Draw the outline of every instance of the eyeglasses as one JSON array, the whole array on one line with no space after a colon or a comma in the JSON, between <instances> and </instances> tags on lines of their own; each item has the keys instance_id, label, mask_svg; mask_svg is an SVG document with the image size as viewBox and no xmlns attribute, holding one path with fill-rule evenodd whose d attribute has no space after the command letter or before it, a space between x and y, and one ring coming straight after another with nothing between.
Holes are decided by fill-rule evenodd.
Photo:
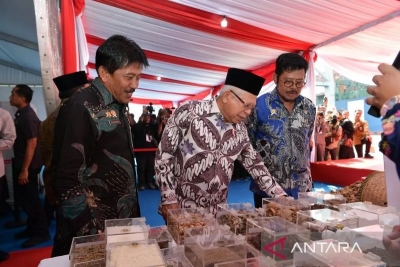
<instances>
[{"instance_id":1,"label":"eyeglasses","mask_svg":"<svg viewBox=\"0 0 400 267\"><path fill-rule=\"evenodd\" d=\"M282 81L285 87L289 87L288 88L293 86L294 84L297 88L301 88L305 86L306 84L306 82L302 81L297 82L291 81Z\"/></svg>"},{"instance_id":2,"label":"eyeglasses","mask_svg":"<svg viewBox=\"0 0 400 267\"><path fill-rule=\"evenodd\" d=\"M249 109L254 109L255 107L254 105L244 102L236 93L231 90L230 91L231 93L236 96L239 101L243 104L246 110Z\"/></svg>"}]
</instances>

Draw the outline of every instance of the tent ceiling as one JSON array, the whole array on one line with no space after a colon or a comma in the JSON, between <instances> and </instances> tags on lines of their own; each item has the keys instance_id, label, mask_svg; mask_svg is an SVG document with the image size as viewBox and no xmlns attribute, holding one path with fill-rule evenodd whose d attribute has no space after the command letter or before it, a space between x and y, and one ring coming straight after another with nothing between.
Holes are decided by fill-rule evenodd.
<instances>
[{"instance_id":1,"label":"tent ceiling","mask_svg":"<svg viewBox=\"0 0 400 267\"><path fill-rule=\"evenodd\" d=\"M0 53L0 64L25 71L33 74L40 75L40 62L37 44L37 37L36 24L33 0L20 0L16 1L0 0Z\"/></svg>"},{"instance_id":2,"label":"tent ceiling","mask_svg":"<svg viewBox=\"0 0 400 267\"><path fill-rule=\"evenodd\" d=\"M226 68L235 67L255 70L271 64L279 54L289 51L300 51L328 41L328 45L317 48L317 54L338 69L345 67L351 68L355 74L364 72L363 81L370 79L369 75L375 72L377 63L382 62L391 63L399 48L400 38L400 19L398 15L400 8L400 1L386 0L320 0L298 1L264 0L187 0L159 1L143 0L139 1L117 0L86 0L86 5L83 15L83 19L89 47L90 62L94 63L95 51L101 42L113 34L123 34L132 38L145 50L150 62L150 67L144 70L145 74L134 96L138 98L179 101L219 85L224 81ZM0 64L22 69L32 73L40 74L40 63L38 51L33 0L10 1L0 0ZM228 18L228 28L219 28L219 22L224 14ZM329 44L331 39L349 32L353 34ZM90 76L96 76L93 64L89 64ZM359 33L355 29L372 23ZM378 20L391 14L394 16L384 20ZM269 40L276 40L275 44L268 45ZM161 81L156 80L157 75L162 77ZM164 8L166 12L158 12Z\"/></svg>"}]
</instances>

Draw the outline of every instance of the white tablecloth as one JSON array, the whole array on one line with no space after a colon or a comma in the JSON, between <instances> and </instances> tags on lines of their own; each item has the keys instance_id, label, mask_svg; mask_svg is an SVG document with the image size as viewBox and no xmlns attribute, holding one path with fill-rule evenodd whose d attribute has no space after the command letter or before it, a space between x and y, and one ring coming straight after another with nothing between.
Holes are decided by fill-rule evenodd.
<instances>
[{"instance_id":1,"label":"white tablecloth","mask_svg":"<svg viewBox=\"0 0 400 267\"><path fill-rule=\"evenodd\" d=\"M70 263L69 259L69 255L66 255L62 256L52 258L46 259L45 259L40 262L38 267L69 267Z\"/></svg>"}]
</instances>

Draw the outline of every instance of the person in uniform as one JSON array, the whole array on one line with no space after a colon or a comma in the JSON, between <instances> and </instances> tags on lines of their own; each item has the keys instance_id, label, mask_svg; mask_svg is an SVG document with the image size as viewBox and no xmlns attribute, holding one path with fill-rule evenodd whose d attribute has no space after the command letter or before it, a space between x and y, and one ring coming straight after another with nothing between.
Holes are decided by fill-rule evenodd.
<instances>
[{"instance_id":1,"label":"person in uniform","mask_svg":"<svg viewBox=\"0 0 400 267\"><path fill-rule=\"evenodd\" d=\"M229 185L234 167L234 161L238 159L262 190L266 192L269 197L276 197L285 196L283 189L276 183L259 155L253 148L249 141L246 126L243 122L255 106L256 98L264 83L265 79L242 69L232 68L228 70L225 84L218 97L202 101L188 101L178 107L167 123L156 154L155 170L157 183L161 192L161 203L159 211L166 221L168 209L203 207L215 214L218 203L226 203Z\"/></svg>"},{"instance_id":2,"label":"person in uniform","mask_svg":"<svg viewBox=\"0 0 400 267\"><path fill-rule=\"evenodd\" d=\"M87 235L96 234L100 231L104 233L104 221L108 219L116 219L140 217L140 211L136 183L133 148L131 134L128 118L128 105L135 90L138 86L143 67L148 66L148 61L143 51L132 39L119 35L113 35L100 45L96 52L96 69L98 77L94 79L90 86L77 92L61 106L55 123L53 157L52 155L53 181L53 187L58 204L57 214L63 223L57 229L52 256L68 254L71 243L73 237Z\"/></svg>"},{"instance_id":3,"label":"person in uniform","mask_svg":"<svg viewBox=\"0 0 400 267\"><path fill-rule=\"evenodd\" d=\"M54 216L55 207L57 202L51 185L51 177L52 175L51 162L53 147L54 129L55 123L60 107L77 91L85 86L89 86L85 71L76 72L64 75L54 78L53 80L59 91L59 97L61 101L60 105L41 123L39 131L39 143L45 168L43 172L43 176L45 191L45 197L44 206L48 223L49 225Z\"/></svg>"}]
</instances>

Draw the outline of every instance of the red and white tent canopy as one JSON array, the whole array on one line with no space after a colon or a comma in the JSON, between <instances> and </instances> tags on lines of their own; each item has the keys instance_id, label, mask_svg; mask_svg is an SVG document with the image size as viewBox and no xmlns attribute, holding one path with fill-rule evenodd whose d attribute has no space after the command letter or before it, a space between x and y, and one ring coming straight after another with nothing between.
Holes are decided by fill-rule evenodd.
<instances>
[{"instance_id":1,"label":"red and white tent canopy","mask_svg":"<svg viewBox=\"0 0 400 267\"><path fill-rule=\"evenodd\" d=\"M276 57L282 53L314 50L318 56L323 58L340 73L352 79L367 83L377 71L377 64L381 62L391 63L400 48L400 2L392 0L251 0L142 0L138 1L124 0L87 0L82 16L85 34L87 40L90 76L97 76L94 66L95 51L103 40L114 34L123 34L135 40L145 51L150 61L150 67L144 70L144 75L134 95L134 103L147 104L149 100L180 101L191 98L203 98L212 93L216 93L224 81L226 72L229 66L251 70L271 81ZM228 27L223 28L219 25L224 15L228 21Z\"/></svg>"}]
</instances>

